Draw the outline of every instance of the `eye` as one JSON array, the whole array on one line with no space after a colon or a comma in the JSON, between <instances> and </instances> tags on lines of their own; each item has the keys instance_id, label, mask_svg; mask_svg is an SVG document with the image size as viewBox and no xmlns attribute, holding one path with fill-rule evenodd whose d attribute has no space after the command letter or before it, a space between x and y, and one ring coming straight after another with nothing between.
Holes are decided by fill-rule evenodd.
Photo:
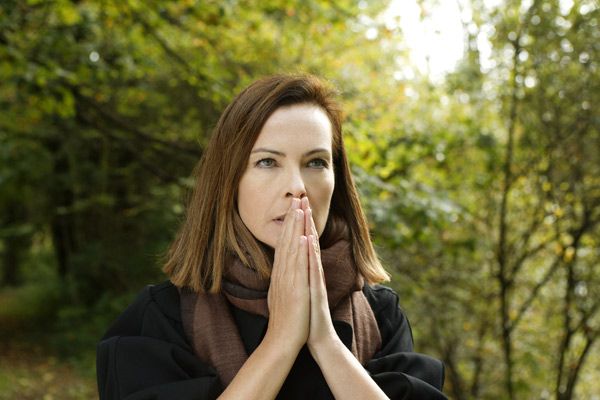
<instances>
[{"instance_id":1,"label":"eye","mask_svg":"<svg viewBox=\"0 0 600 400\"><path fill-rule=\"evenodd\" d=\"M310 161L309 160L308 166L312 168L319 168L317 169L327 168L328 166L328 164L326 160L319 158L318 158Z\"/></svg>"},{"instance_id":2,"label":"eye","mask_svg":"<svg viewBox=\"0 0 600 400\"><path fill-rule=\"evenodd\" d=\"M255 166L263 168L270 168L275 166L275 160L271 158L266 158L258 160L255 164Z\"/></svg>"}]
</instances>

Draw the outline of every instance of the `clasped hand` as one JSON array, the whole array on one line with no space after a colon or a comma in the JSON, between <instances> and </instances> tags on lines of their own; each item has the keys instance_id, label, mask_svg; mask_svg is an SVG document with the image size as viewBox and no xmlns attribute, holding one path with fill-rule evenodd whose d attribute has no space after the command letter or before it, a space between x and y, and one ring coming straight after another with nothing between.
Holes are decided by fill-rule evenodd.
<instances>
[{"instance_id":1,"label":"clasped hand","mask_svg":"<svg viewBox=\"0 0 600 400\"><path fill-rule=\"evenodd\" d=\"M270 316L267 334L272 338L279 340L297 352L306 343L314 357L320 346L325 346L337 337L330 316L323 270L321 261L318 236L308 199L305 196L302 200L294 198L284 220L282 232L276 247L268 297L268 304Z\"/></svg>"}]
</instances>

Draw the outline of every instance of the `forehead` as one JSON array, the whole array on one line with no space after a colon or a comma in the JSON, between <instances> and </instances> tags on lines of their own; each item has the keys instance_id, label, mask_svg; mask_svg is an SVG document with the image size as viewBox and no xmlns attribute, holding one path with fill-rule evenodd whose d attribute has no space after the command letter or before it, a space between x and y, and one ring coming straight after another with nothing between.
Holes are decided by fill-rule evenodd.
<instances>
[{"instance_id":1,"label":"forehead","mask_svg":"<svg viewBox=\"0 0 600 400\"><path fill-rule=\"evenodd\" d=\"M324 147L331 150L332 142L332 128L331 123L326 113L318 106L310 104L295 105L279 107L266 121L253 147L253 148L269 146L285 147L289 148Z\"/></svg>"}]
</instances>

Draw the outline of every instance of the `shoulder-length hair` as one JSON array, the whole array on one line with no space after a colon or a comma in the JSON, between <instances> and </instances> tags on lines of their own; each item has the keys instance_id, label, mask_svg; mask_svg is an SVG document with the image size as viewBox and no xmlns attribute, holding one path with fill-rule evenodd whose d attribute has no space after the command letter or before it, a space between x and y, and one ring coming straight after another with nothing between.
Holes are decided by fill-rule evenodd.
<instances>
[{"instance_id":1,"label":"shoulder-length hair","mask_svg":"<svg viewBox=\"0 0 600 400\"><path fill-rule=\"evenodd\" d=\"M216 125L209 143L194 172L195 185L188 202L184 221L168 252L163 270L177 287L187 286L198 292L219 292L228 253L234 252L245 265L255 269L262 277L270 277L271 265L269 250L257 240L245 226L237 210L237 190L253 146L264 124L277 108L298 104L314 104L321 108L329 117L332 127L332 151L335 182L327 223L320 240L322 248L326 248L334 235L333 231L344 225L349 239L355 264L367 282L375 283L389 280L389 276L382 266L371 243L368 226L351 173L342 138L342 115L333 88L315 76L307 75L275 75L258 80L237 95L224 111Z\"/></svg>"}]
</instances>

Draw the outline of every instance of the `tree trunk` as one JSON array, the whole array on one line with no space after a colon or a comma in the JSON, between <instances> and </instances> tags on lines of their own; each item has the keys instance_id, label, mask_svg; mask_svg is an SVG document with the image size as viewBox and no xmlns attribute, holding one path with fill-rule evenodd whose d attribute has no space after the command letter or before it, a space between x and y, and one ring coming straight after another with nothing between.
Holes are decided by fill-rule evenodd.
<instances>
[{"instance_id":1,"label":"tree trunk","mask_svg":"<svg viewBox=\"0 0 600 400\"><path fill-rule=\"evenodd\" d=\"M30 232L20 232L16 231L6 237L4 241L3 267L2 284L9 286L18 286L21 282L19 273L22 253L29 247L30 239ZM10 227L16 227L27 221L27 213L25 208L21 202L13 201L9 201L4 211L4 225Z\"/></svg>"}]
</instances>

